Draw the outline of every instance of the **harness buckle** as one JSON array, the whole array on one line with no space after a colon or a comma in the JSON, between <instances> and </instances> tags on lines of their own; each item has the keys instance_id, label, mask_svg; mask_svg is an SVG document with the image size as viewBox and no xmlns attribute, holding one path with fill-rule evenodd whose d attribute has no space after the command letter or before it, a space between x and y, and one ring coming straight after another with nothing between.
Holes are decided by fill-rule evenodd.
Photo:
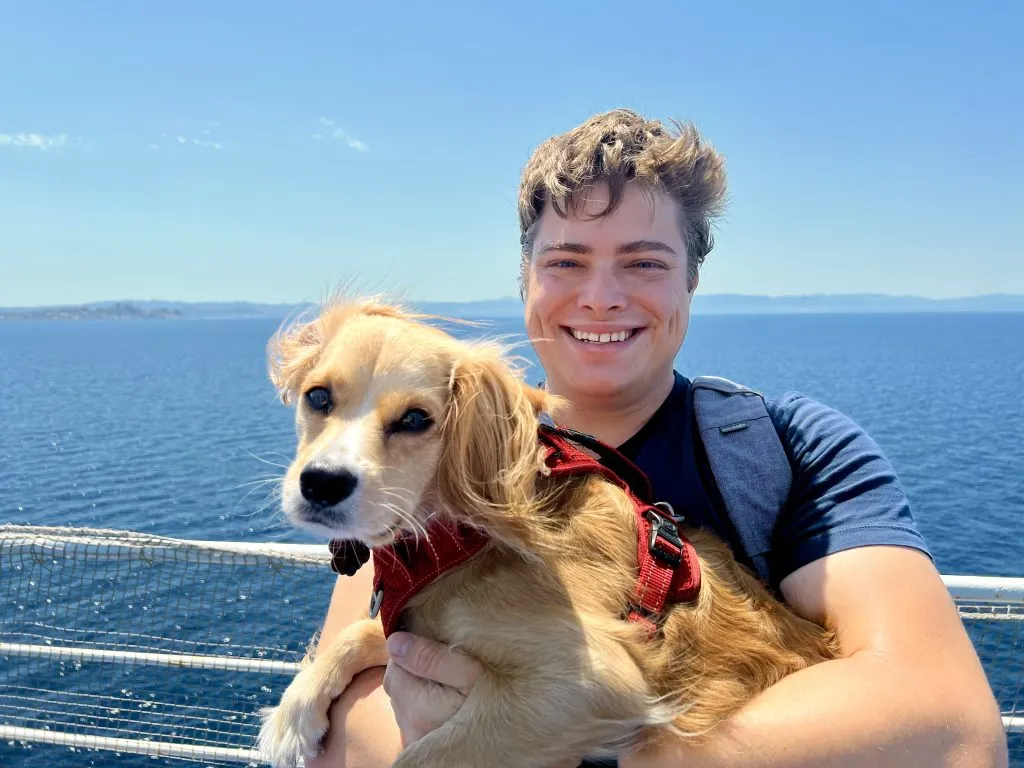
<instances>
[{"instance_id":1,"label":"harness buckle","mask_svg":"<svg viewBox=\"0 0 1024 768\"><path fill-rule=\"evenodd\" d=\"M683 544L678 528L674 522L664 517L652 509L648 509L643 512L644 517L651 525L648 540L648 550L651 555L661 560L674 568L680 566L682 562Z\"/></svg>"}]
</instances>

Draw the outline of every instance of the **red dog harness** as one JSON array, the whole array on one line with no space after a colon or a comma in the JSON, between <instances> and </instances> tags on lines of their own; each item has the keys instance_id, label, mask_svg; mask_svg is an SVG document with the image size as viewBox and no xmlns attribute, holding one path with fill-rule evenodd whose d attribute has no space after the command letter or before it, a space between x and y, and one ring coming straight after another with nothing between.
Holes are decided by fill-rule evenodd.
<instances>
[{"instance_id":1,"label":"red dog harness","mask_svg":"<svg viewBox=\"0 0 1024 768\"><path fill-rule=\"evenodd\" d=\"M632 600L636 607L629 612L628 619L645 625L651 636L657 631L656 618L668 604L694 600L699 593L701 579L697 554L671 517L671 508L666 504L649 504L651 493L648 479L636 466L614 449L585 434L546 425L540 427L539 440L546 449L544 461L553 477L593 473L601 475L624 490L635 506L638 534L638 577ZM427 536L418 541L410 534L372 552L374 567L374 590L370 606L370 618L380 615L385 635L395 632L400 614L414 595L444 573L464 563L481 551L489 541L485 533L466 524L439 519L427 524ZM332 570L351 576L370 558L371 552L359 542L331 540ZM600 455L604 462L599 461L576 445L582 445Z\"/></svg>"}]
</instances>

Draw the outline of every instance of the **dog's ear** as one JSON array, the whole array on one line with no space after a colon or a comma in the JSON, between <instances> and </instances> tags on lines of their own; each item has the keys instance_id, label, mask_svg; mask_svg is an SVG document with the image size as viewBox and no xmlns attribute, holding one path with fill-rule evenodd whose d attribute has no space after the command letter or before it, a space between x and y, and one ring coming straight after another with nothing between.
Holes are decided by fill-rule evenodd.
<instances>
[{"instance_id":1,"label":"dog's ear","mask_svg":"<svg viewBox=\"0 0 1024 768\"><path fill-rule=\"evenodd\" d=\"M269 376L283 403L291 404L297 396L303 380L316 363L325 340L323 316L307 322L295 322L280 329L270 340L267 347L268 370Z\"/></svg>"},{"instance_id":2,"label":"dog's ear","mask_svg":"<svg viewBox=\"0 0 1024 768\"><path fill-rule=\"evenodd\" d=\"M483 513L511 522L533 499L538 470L541 466L537 430L539 413L549 408L550 399L543 391L526 385L512 371L497 351L482 346L475 347L455 365L451 378L449 406L443 426L443 445L437 473L438 493L455 514L473 515Z\"/></svg>"},{"instance_id":3,"label":"dog's ear","mask_svg":"<svg viewBox=\"0 0 1024 768\"><path fill-rule=\"evenodd\" d=\"M310 321L295 321L282 327L269 341L267 349L269 376L284 403L289 404L294 401L305 376L316 365L324 344L337 334L346 321L358 315L379 316L399 319L409 316L401 306L388 303L377 297L367 297L355 298L338 295L325 304L316 318Z\"/></svg>"}]
</instances>

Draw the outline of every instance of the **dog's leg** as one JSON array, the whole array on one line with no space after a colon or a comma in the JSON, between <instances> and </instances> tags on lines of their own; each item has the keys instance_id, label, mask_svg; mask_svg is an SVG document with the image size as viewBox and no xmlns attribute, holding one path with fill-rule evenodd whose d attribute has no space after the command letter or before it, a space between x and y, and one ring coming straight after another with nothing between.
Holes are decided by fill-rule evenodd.
<instances>
[{"instance_id":1,"label":"dog's leg","mask_svg":"<svg viewBox=\"0 0 1024 768\"><path fill-rule=\"evenodd\" d=\"M311 664L300 670L285 691L278 706L261 710L263 722L258 739L258 751L276 768L294 768L300 756L315 756L318 752L320 742L328 728L328 711L332 701L341 694L357 674L372 667L386 665L389 658L380 621L365 619L346 627L327 648L319 648Z\"/></svg>"}]
</instances>

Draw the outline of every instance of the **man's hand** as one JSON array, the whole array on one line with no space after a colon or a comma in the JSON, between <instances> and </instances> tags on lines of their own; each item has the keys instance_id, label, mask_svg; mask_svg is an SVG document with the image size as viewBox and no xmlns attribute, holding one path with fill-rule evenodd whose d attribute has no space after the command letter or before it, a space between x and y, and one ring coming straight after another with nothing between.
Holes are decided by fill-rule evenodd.
<instances>
[{"instance_id":1,"label":"man's hand","mask_svg":"<svg viewBox=\"0 0 1024 768\"><path fill-rule=\"evenodd\" d=\"M384 676L384 689L392 699L392 708L402 734L403 748L442 725L457 712L482 674L484 670L479 662L451 647L422 637L406 633L395 633L388 639L388 648L391 658ZM581 757L554 768L574 768L582 761Z\"/></svg>"},{"instance_id":2,"label":"man's hand","mask_svg":"<svg viewBox=\"0 0 1024 768\"><path fill-rule=\"evenodd\" d=\"M383 687L391 700L396 720L402 735L403 748L442 725L456 713L481 675L483 670L479 662L451 647L413 634L397 632L388 639L388 649L391 659L384 675Z\"/></svg>"}]
</instances>

